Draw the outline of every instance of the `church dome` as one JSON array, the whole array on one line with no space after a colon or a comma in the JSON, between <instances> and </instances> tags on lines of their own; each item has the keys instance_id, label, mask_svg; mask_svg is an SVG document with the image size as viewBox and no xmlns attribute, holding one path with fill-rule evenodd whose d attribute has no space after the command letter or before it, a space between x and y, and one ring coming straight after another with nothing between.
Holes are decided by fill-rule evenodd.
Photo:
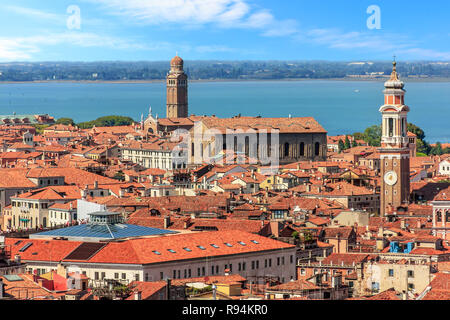
<instances>
[{"instance_id":1,"label":"church dome","mask_svg":"<svg viewBox=\"0 0 450 320\"><path fill-rule=\"evenodd\" d=\"M184 61L182 60L184 59L180 58L177 54L171 61L171 66L183 66Z\"/></svg>"},{"instance_id":2,"label":"church dome","mask_svg":"<svg viewBox=\"0 0 450 320\"><path fill-rule=\"evenodd\" d=\"M397 72L396 67L397 64L394 60L393 65L393 70L390 79L386 82L385 83L385 88L390 89L403 89L404 85L403 81L400 80Z\"/></svg>"}]
</instances>

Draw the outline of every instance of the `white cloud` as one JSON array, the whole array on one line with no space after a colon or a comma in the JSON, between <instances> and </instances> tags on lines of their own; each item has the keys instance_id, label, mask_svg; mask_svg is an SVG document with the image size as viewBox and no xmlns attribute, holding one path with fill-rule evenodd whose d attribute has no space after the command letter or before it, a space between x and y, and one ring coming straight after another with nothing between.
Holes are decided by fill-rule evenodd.
<instances>
[{"instance_id":1,"label":"white cloud","mask_svg":"<svg viewBox=\"0 0 450 320\"><path fill-rule=\"evenodd\" d=\"M404 59L441 59L446 60L450 59L450 52L441 52L429 49L420 48L416 40L411 40L410 38L400 34L385 34L381 35L370 32L344 32L338 29L313 29L296 35L294 38L302 42L308 42L335 49L348 50L360 50L363 52L372 51L370 52L386 53L386 55L401 54Z\"/></svg>"},{"instance_id":2,"label":"white cloud","mask_svg":"<svg viewBox=\"0 0 450 320\"><path fill-rule=\"evenodd\" d=\"M296 32L294 25L293 20L277 20L269 10L265 9L255 9L249 4L249 0L126 0L84 0L102 5L107 13L125 17L130 21L136 23L141 23L149 25L173 25L181 28L186 27L213 25L222 28L258 29L270 36L284 36ZM279 29L283 31L276 31Z\"/></svg>"},{"instance_id":3,"label":"white cloud","mask_svg":"<svg viewBox=\"0 0 450 320\"><path fill-rule=\"evenodd\" d=\"M65 46L90 47L94 47L125 50L131 49L160 50L169 45L166 43L158 43L151 45L145 45L128 40L114 37L100 35L91 33L75 32L67 32L25 37L6 38L4 37L0 38L0 59L10 61L27 60L32 59L33 55L40 52L43 47L54 46L58 45Z\"/></svg>"},{"instance_id":4,"label":"white cloud","mask_svg":"<svg viewBox=\"0 0 450 320\"><path fill-rule=\"evenodd\" d=\"M173 52L180 49L184 52L212 53L219 52L245 52L245 50L233 48L223 45L213 45L215 44L204 45L176 44L168 42L158 42L146 43L120 38L89 33L67 31L62 33L56 33L26 37L6 38L4 37L0 38L0 60L7 61L20 61L33 59L37 53L47 50L52 46L70 46L87 48L91 47L107 49L124 50L168 51Z\"/></svg>"},{"instance_id":5,"label":"white cloud","mask_svg":"<svg viewBox=\"0 0 450 320\"><path fill-rule=\"evenodd\" d=\"M11 12L17 14L47 21L53 21L59 23L65 23L65 21L66 17L62 15L58 14L51 13L31 8L22 7L18 6L9 5L1 7L3 10Z\"/></svg>"}]
</instances>

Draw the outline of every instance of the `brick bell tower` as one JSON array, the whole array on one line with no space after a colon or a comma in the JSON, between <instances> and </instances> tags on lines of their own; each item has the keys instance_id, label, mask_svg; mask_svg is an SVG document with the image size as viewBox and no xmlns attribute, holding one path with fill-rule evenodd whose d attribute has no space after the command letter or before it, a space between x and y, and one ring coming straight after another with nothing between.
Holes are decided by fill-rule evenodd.
<instances>
[{"instance_id":1,"label":"brick bell tower","mask_svg":"<svg viewBox=\"0 0 450 320\"><path fill-rule=\"evenodd\" d=\"M188 85L187 76L184 72L183 67L184 62L177 54L171 61L171 68L167 76L167 109L166 114L167 118L188 118Z\"/></svg>"},{"instance_id":2,"label":"brick bell tower","mask_svg":"<svg viewBox=\"0 0 450 320\"><path fill-rule=\"evenodd\" d=\"M410 109L404 103L404 94L405 96L404 83L399 78L396 69L396 63L394 60L393 65L393 70L390 78L385 84L385 88L384 92L385 98L384 104L379 110L382 115L382 135L380 153L381 175L380 212L380 216L385 216L391 207L396 210L399 206L409 203L410 191L410 157L409 142L407 134L407 114Z\"/></svg>"}]
</instances>

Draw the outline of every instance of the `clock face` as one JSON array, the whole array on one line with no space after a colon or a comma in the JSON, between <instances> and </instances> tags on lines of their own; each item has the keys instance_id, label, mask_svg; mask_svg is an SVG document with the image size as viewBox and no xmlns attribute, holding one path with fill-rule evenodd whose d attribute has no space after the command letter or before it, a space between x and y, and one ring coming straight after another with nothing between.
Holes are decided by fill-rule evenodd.
<instances>
[{"instance_id":1,"label":"clock face","mask_svg":"<svg viewBox=\"0 0 450 320\"><path fill-rule=\"evenodd\" d=\"M395 185L397 182L398 178L397 174L393 171L390 171L385 174L384 179L385 183L391 186Z\"/></svg>"}]
</instances>

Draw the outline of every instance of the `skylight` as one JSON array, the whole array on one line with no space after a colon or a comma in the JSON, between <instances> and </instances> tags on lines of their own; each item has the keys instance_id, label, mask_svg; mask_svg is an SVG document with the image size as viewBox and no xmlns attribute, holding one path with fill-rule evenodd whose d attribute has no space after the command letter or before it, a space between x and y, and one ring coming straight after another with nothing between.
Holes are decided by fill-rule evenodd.
<instances>
[{"instance_id":1,"label":"skylight","mask_svg":"<svg viewBox=\"0 0 450 320\"><path fill-rule=\"evenodd\" d=\"M161 253L157 251L153 251L153 253L157 255L161 255Z\"/></svg>"},{"instance_id":2,"label":"skylight","mask_svg":"<svg viewBox=\"0 0 450 320\"><path fill-rule=\"evenodd\" d=\"M215 248L219 248L219 246L215 244L211 244L211 246Z\"/></svg>"},{"instance_id":3,"label":"skylight","mask_svg":"<svg viewBox=\"0 0 450 320\"><path fill-rule=\"evenodd\" d=\"M243 246L247 246L245 245L247 244L241 241L238 242L238 243Z\"/></svg>"},{"instance_id":4,"label":"skylight","mask_svg":"<svg viewBox=\"0 0 450 320\"><path fill-rule=\"evenodd\" d=\"M19 250L19 252L23 252L27 250L29 247L33 245L33 244L34 243L30 242L26 244Z\"/></svg>"},{"instance_id":5,"label":"skylight","mask_svg":"<svg viewBox=\"0 0 450 320\"><path fill-rule=\"evenodd\" d=\"M176 253L177 252L172 249L168 249L168 251L172 253Z\"/></svg>"},{"instance_id":6,"label":"skylight","mask_svg":"<svg viewBox=\"0 0 450 320\"><path fill-rule=\"evenodd\" d=\"M259 244L259 242L255 240L252 240L250 241L256 244Z\"/></svg>"},{"instance_id":7,"label":"skylight","mask_svg":"<svg viewBox=\"0 0 450 320\"><path fill-rule=\"evenodd\" d=\"M223 243L227 246L230 247L234 246L229 243Z\"/></svg>"},{"instance_id":8,"label":"skylight","mask_svg":"<svg viewBox=\"0 0 450 320\"><path fill-rule=\"evenodd\" d=\"M206 248L200 245L198 246L197 247L202 250L206 250Z\"/></svg>"},{"instance_id":9,"label":"skylight","mask_svg":"<svg viewBox=\"0 0 450 320\"><path fill-rule=\"evenodd\" d=\"M185 251L189 252L193 251L189 248L186 247L182 249L186 250Z\"/></svg>"}]
</instances>

